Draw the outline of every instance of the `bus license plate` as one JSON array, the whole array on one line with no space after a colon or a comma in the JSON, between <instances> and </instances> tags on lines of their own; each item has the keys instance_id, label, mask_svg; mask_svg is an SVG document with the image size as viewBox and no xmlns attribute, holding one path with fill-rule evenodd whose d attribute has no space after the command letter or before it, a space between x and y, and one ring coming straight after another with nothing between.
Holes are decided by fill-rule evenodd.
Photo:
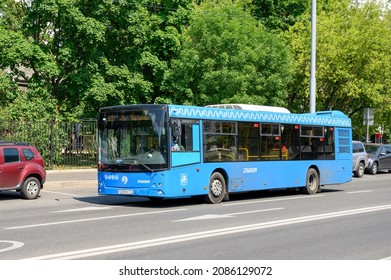
<instances>
[{"instance_id":1,"label":"bus license plate","mask_svg":"<svg viewBox=\"0 0 391 280\"><path fill-rule=\"evenodd\" d=\"M118 194L133 195L133 190L118 190Z\"/></svg>"}]
</instances>

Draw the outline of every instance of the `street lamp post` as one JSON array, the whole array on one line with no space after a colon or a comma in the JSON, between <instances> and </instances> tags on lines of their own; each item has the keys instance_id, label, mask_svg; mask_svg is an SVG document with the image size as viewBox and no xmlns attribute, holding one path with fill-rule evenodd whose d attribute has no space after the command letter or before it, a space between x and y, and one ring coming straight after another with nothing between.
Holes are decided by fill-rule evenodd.
<instances>
[{"instance_id":1,"label":"street lamp post","mask_svg":"<svg viewBox=\"0 0 391 280\"><path fill-rule=\"evenodd\" d=\"M311 27L311 55L310 86L310 113L315 113L316 111L316 0L312 0L312 6Z\"/></svg>"}]
</instances>

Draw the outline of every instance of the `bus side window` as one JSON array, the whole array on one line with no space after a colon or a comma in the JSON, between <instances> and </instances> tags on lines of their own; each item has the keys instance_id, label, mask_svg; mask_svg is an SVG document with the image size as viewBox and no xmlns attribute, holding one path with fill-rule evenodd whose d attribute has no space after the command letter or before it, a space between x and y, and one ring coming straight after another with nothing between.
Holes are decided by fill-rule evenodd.
<instances>
[{"instance_id":1,"label":"bus side window","mask_svg":"<svg viewBox=\"0 0 391 280\"><path fill-rule=\"evenodd\" d=\"M300 136L299 131L300 133L299 126L297 125L288 124L285 124L281 125L281 131L282 153L282 159L285 160L296 160L300 159L300 147L299 142Z\"/></svg>"},{"instance_id":2,"label":"bus side window","mask_svg":"<svg viewBox=\"0 0 391 280\"><path fill-rule=\"evenodd\" d=\"M176 147L175 151L185 152L184 151L190 152L195 151L199 151L199 126L198 122L186 120L181 120L180 133L180 135L172 142L176 142Z\"/></svg>"},{"instance_id":3,"label":"bus side window","mask_svg":"<svg viewBox=\"0 0 391 280\"><path fill-rule=\"evenodd\" d=\"M261 160L280 160L281 158L280 151L281 131L281 127L279 124L261 123L261 128L260 132L261 136Z\"/></svg>"},{"instance_id":4,"label":"bus side window","mask_svg":"<svg viewBox=\"0 0 391 280\"><path fill-rule=\"evenodd\" d=\"M335 145L334 140L334 128L332 127L328 127L325 132L324 144L325 148L325 159L329 160L333 160L335 159L335 155L334 146Z\"/></svg>"},{"instance_id":5,"label":"bus side window","mask_svg":"<svg viewBox=\"0 0 391 280\"><path fill-rule=\"evenodd\" d=\"M237 161L237 153L236 149L237 143L237 126L235 122L208 121L206 121L202 124L204 124L203 136L204 142L204 158L205 162L218 161Z\"/></svg>"},{"instance_id":6,"label":"bus side window","mask_svg":"<svg viewBox=\"0 0 391 280\"><path fill-rule=\"evenodd\" d=\"M259 160L260 150L260 124L256 123L238 122L238 150L237 152L239 161L255 161Z\"/></svg>"}]
</instances>

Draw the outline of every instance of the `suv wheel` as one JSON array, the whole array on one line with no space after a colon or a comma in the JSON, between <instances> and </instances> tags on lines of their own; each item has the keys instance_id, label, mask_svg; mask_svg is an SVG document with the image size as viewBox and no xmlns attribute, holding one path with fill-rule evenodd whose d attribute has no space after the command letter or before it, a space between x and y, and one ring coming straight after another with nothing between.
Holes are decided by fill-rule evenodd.
<instances>
[{"instance_id":1,"label":"suv wheel","mask_svg":"<svg viewBox=\"0 0 391 280\"><path fill-rule=\"evenodd\" d=\"M370 173L373 175L377 174L378 170L378 163L376 162L375 161L370 169Z\"/></svg>"},{"instance_id":2,"label":"suv wheel","mask_svg":"<svg viewBox=\"0 0 391 280\"><path fill-rule=\"evenodd\" d=\"M365 166L363 162L360 162L359 165L358 169L355 171L354 172L354 176L358 177L359 178L363 177L365 169Z\"/></svg>"},{"instance_id":3,"label":"suv wheel","mask_svg":"<svg viewBox=\"0 0 391 280\"><path fill-rule=\"evenodd\" d=\"M38 196L40 192L41 186L40 182L37 178L33 177L28 177L24 182L21 191L21 196L26 199L36 199Z\"/></svg>"}]
</instances>

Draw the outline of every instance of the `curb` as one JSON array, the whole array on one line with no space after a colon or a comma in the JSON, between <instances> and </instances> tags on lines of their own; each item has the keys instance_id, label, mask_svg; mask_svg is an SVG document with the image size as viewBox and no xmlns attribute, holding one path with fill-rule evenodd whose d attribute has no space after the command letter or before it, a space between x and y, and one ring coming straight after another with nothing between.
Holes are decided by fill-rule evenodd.
<instances>
[{"instance_id":1,"label":"curb","mask_svg":"<svg viewBox=\"0 0 391 280\"><path fill-rule=\"evenodd\" d=\"M62 170L46 170L46 173L49 174L53 174L70 173L75 173L92 172L97 172L97 169L66 169Z\"/></svg>"}]
</instances>

